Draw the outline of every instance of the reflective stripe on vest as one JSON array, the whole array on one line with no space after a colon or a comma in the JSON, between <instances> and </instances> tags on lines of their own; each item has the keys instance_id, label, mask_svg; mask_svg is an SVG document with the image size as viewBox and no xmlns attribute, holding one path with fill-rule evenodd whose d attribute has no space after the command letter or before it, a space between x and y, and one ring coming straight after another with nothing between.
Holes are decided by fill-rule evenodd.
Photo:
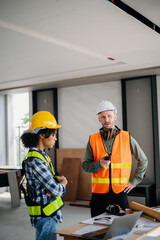
<instances>
[{"instance_id":1,"label":"reflective stripe on vest","mask_svg":"<svg viewBox=\"0 0 160 240\"><path fill-rule=\"evenodd\" d=\"M41 216L41 206L28 206L28 208L30 216Z\"/></svg>"},{"instance_id":2,"label":"reflective stripe on vest","mask_svg":"<svg viewBox=\"0 0 160 240\"><path fill-rule=\"evenodd\" d=\"M108 178L109 179L105 178L92 178L92 183L104 183L109 184L110 183L110 179ZM127 178L114 178L113 180L112 178L112 183L125 183L129 181L129 179Z\"/></svg>"},{"instance_id":3,"label":"reflective stripe on vest","mask_svg":"<svg viewBox=\"0 0 160 240\"><path fill-rule=\"evenodd\" d=\"M50 216L53 212L58 211L56 210L63 206L63 202L61 197L59 197L61 196L57 197L55 201L52 202L45 207L44 206L43 211L46 216Z\"/></svg>"},{"instance_id":4,"label":"reflective stripe on vest","mask_svg":"<svg viewBox=\"0 0 160 240\"><path fill-rule=\"evenodd\" d=\"M129 132L124 131L120 131L120 132L115 138L112 149L111 162L111 185L114 192L117 193L123 191L127 184L129 180L131 169L132 163L132 159L130 145L130 139ZM109 169L108 167L104 169L102 169L96 173L92 173L92 192L95 193L107 193L109 190L110 181L109 176ZM90 145L92 149L94 158L94 161L99 161L103 156L107 155L103 145L102 138L100 132L90 136Z\"/></svg>"},{"instance_id":5,"label":"reflective stripe on vest","mask_svg":"<svg viewBox=\"0 0 160 240\"><path fill-rule=\"evenodd\" d=\"M132 164L130 163L111 163L111 168L131 168Z\"/></svg>"},{"instance_id":6,"label":"reflective stripe on vest","mask_svg":"<svg viewBox=\"0 0 160 240\"><path fill-rule=\"evenodd\" d=\"M28 206L28 208L30 216L49 216L53 214L61 208L64 204L64 203L61 197L59 195L54 201L50 203L46 206L44 207L40 205L36 206ZM47 164L51 170L54 178L55 174L52 163L49 163L42 154L36 151L29 151L27 156L24 159L24 161L28 159L27 158L31 157L35 157L40 159L46 163L48 163ZM48 154L47 157L49 157Z\"/></svg>"},{"instance_id":7,"label":"reflective stripe on vest","mask_svg":"<svg viewBox=\"0 0 160 240\"><path fill-rule=\"evenodd\" d=\"M42 215L42 211L45 215L45 216L49 216L53 214L53 213L57 211L57 209L61 208L63 205L64 204L60 196L58 197L57 197L55 201L52 202L45 207L43 208L40 206L28 206L28 208L30 216L40 216Z\"/></svg>"}]
</instances>

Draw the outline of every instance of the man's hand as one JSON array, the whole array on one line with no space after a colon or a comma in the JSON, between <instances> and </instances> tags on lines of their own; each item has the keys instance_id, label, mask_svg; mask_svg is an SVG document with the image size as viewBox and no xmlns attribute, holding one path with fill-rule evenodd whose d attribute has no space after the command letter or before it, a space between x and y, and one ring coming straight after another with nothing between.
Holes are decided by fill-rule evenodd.
<instances>
[{"instance_id":1,"label":"man's hand","mask_svg":"<svg viewBox=\"0 0 160 240\"><path fill-rule=\"evenodd\" d=\"M100 165L102 168L106 168L109 167L109 166L111 162L110 160L104 160L105 156L101 158L100 161Z\"/></svg>"},{"instance_id":2,"label":"man's hand","mask_svg":"<svg viewBox=\"0 0 160 240\"><path fill-rule=\"evenodd\" d=\"M128 182L126 188L125 187L124 192L128 193L135 187L131 184L133 183Z\"/></svg>"}]
</instances>

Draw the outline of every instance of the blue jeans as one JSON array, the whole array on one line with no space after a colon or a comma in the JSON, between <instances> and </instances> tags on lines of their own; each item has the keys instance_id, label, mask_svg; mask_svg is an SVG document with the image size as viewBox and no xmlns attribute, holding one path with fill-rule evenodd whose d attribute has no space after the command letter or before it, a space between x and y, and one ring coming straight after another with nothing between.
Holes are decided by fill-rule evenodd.
<instances>
[{"instance_id":1,"label":"blue jeans","mask_svg":"<svg viewBox=\"0 0 160 240\"><path fill-rule=\"evenodd\" d=\"M36 240L56 240L57 238L56 234L54 233L57 229L57 220L53 219L55 218L49 217L44 217L40 219L35 226L36 230Z\"/></svg>"}]
</instances>

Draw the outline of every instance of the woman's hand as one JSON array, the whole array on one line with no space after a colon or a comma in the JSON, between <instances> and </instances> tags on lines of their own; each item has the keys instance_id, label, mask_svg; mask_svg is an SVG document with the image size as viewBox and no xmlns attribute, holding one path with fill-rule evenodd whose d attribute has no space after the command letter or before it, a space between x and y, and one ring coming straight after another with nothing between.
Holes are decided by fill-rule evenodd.
<instances>
[{"instance_id":1,"label":"woman's hand","mask_svg":"<svg viewBox=\"0 0 160 240\"><path fill-rule=\"evenodd\" d=\"M57 180L60 182L61 182L66 186L68 182L66 177L64 176L56 176Z\"/></svg>"}]
</instances>

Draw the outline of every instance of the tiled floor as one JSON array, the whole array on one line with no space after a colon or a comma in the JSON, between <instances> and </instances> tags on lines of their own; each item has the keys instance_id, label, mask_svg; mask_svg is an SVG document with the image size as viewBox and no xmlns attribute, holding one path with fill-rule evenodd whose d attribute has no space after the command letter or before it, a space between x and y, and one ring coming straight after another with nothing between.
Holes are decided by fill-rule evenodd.
<instances>
[{"instance_id":1,"label":"tiled floor","mask_svg":"<svg viewBox=\"0 0 160 240\"><path fill-rule=\"evenodd\" d=\"M4 194L0 194L0 240L34 240L35 238L35 230L30 224L28 212L24 200L21 200L21 206L17 208L11 208L11 203L10 196L9 192ZM64 207L62 211L64 219L62 224L58 224L58 229L61 229L72 225L82 220L84 220L90 218L90 212L89 208L84 207L70 206L70 203L66 202ZM58 240L62 240L63 238L58 236Z\"/></svg>"}]
</instances>

